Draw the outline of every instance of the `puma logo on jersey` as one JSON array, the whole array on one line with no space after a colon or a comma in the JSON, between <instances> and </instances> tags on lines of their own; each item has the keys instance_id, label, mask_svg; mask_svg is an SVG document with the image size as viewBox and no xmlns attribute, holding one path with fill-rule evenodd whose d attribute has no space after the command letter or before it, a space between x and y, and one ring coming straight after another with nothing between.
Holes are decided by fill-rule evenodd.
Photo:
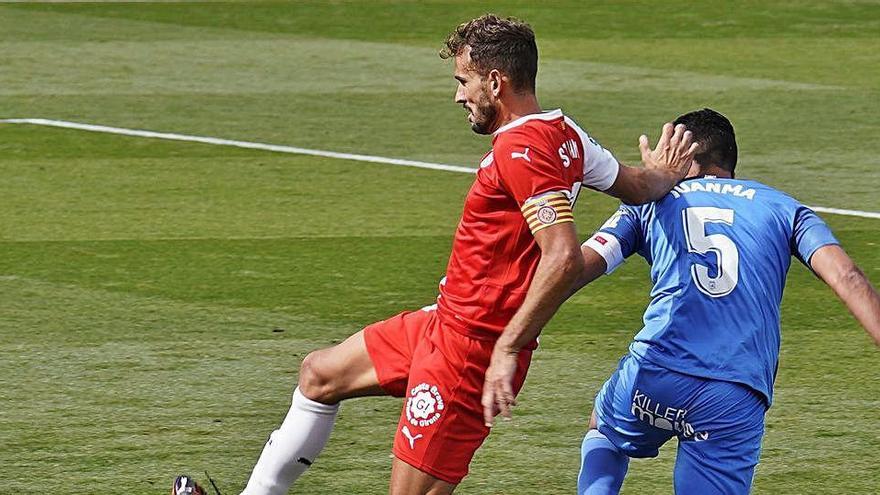
<instances>
[{"instance_id":1,"label":"puma logo on jersey","mask_svg":"<svg viewBox=\"0 0 880 495\"><path fill-rule=\"evenodd\" d=\"M521 158L526 160L527 162L531 162L530 157L529 159L528 153L530 149L529 147L526 147L523 153L515 152L511 152L511 159Z\"/></svg>"},{"instance_id":2,"label":"puma logo on jersey","mask_svg":"<svg viewBox=\"0 0 880 495\"><path fill-rule=\"evenodd\" d=\"M409 442L411 449L414 449L414 445L415 441L423 437L421 433L413 436L408 427L408 426L404 425L401 430L403 434Z\"/></svg>"}]
</instances>

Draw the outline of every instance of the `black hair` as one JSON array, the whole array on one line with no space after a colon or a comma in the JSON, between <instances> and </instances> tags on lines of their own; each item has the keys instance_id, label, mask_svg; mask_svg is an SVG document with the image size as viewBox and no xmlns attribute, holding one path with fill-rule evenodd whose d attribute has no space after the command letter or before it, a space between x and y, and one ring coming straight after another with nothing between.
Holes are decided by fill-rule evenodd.
<instances>
[{"instance_id":1,"label":"black hair","mask_svg":"<svg viewBox=\"0 0 880 495\"><path fill-rule=\"evenodd\" d=\"M723 115L709 108L705 108L679 116L674 122L675 125L684 124L693 135L694 142L700 144L694 158L701 166L716 166L733 174L737 161L738 152L734 129L730 121Z\"/></svg>"}]
</instances>

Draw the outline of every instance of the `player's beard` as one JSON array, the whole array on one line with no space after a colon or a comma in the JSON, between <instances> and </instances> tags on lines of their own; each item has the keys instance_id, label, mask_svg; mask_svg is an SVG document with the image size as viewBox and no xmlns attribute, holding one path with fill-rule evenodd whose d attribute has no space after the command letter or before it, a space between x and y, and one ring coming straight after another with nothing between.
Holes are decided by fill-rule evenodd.
<instances>
[{"instance_id":1,"label":"player's beard","mask_svg":"<svg viewBox=\"0 0 880 495\"><path fill-rule=\"evenodd\" d=\"M485 135L491 134L496 128L495 124L498 114L497 108L484 92L477 101L475 111L471 112L473 120L471 127L474 132L478 134Z\"/></svg>"}]
</instances>

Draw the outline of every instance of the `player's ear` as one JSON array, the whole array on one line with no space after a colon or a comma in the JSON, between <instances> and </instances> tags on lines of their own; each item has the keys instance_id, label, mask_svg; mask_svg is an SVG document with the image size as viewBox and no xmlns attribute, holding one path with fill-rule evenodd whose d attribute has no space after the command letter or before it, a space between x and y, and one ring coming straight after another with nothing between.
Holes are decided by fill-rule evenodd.
<instances>
[{"instance_id":1,"label":"player's ear","mask_svg":"<svg viewBox=\"0 0 880 495\"><path fill-rule=\"evenodd\" d=\"M497 98L500 96L503 79L501 72L496 69L492 69L489 73L487 78L488 80L488 86L489 90L493 97Z\"/></svg>"}]
</instances>

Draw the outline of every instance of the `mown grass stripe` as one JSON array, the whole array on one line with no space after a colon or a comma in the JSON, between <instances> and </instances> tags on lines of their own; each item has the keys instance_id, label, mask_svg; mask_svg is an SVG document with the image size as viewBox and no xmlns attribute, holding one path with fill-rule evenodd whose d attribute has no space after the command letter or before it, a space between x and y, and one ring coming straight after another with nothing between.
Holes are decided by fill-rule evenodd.
<instances>
[{"instance_id":1,"label":"mown grass stripe","mask_svg":"<svg viewBox=\"0 0 880 495\"><path fill-rule=\"evenodd\" d=\"M35 118L0 119L0 123L15 124L28 124L138 137L150 138L218 145L285 153L385 164L463 173L476 173L476 169L469 167L404 159L303 148L290 146L192 135L123 128L58 120ZM875 212L818 206L810 206L817 212L874 219L880 219L880 212Z\"/></svg>"},{"instance_id":2,"label":"mown grass stripe","mask_svg":"<svg viewBox=\"0 0 880 495\"><path fill-rule=\"evenodd\" d=\"M281 145L181 134L150 131L80 123L47 119L24 118L22 119L3 119L0 123L38 125L130 136L199 143L269 151L292 154L306 155L357 161L414 167L435 170L469 173L475 173L476 169L460 166L368 155L337 152Z\"/></svg>"}]
</instances>

